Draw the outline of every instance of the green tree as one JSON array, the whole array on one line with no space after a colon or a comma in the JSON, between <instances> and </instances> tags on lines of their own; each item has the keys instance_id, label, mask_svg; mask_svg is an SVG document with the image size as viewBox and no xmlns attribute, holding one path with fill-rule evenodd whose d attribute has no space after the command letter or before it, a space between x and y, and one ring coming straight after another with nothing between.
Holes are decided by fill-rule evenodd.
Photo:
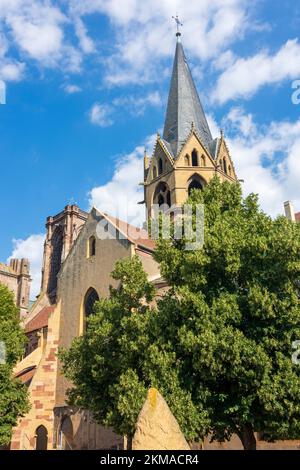
<instances>
[{"instance_id":1,"label":"green tree","mask_svg":"<svg viewBox=\"0 0 300 470\"><path fill-rule=\"evenodd\" d=\"M12 293L5 286L0 284L0 339L1 345L0 378L0 446L9 444L12 433L12 429L17 423L17 419L22 416L29 410L29 406L26 387L22 385L19 381L13 378L13 368L22 355L26 338L20 326L19 317L19 311L15 305Z\"/></svg>"},{"instance_id":2,"label":"green tree","mask_svg":"<svg viewBox=\"0 0 300 470\"><path fill-rule=\"evenodd\" d=\"M170 287L167 293L155 304L150 307L153 291L138 260L119 262L113 275L120 283L119 289L111 289L111 298L98 303L95 313L90 319L86 336L75 340L70 350L63 353L64 371L76 386L69 392L72 403L92 409L100 423L112 425L116 431L132 435L137 416L149 386L157 387L164 396L188 440L197 440L209 434L213 439L224 441L236 433L247 450L256 448L255 432L263 433L265 439L292 438L300 435L300 366L292 363L292 342L300 339L300 303L298 290L300 277L300 226L282 217L273 220L260 210L255 194L243 200L240 185L224 183L215 178L203 191L193 191L188 201L195 209L197 204L205 204L205 242L203 248L193 251L185 250L185 240L159 240L155 256Z\"/></svg>"},{"instance_id":3,"label":"green tree","mask_svg":"<svg viewBox=\"0 0 300 470\"><path fill-rule=\"evenodd\" d=\"M171 347L160 347L156 340L157 332L157 309L150 306L155 292L152 284L148 282L138 257L117 262L112 277L119 282L119 288L110 288L110 298L101 300L95 304L95 314L88 317L88 326L85 335L74 339L70 349L60 351L64 374L73 381L74 387L68 391L69 401L73 405L91 410L96 420L103 425L112 426L117 433L127 435L130 439L134 433L136 421L150 386L158 387L173 410L179 422L186 430L187 438L193 438L204 433L203 423L207 424L201 404L198 408L192 402L190 392L181 386L180 371L177 367L177 358Z\"/></svg>"},{"instance_id":4,"label":"green tree","mask_svg":"<svg viewBox=\"0 0 300 470\"><path fill-rule=\"evenodd\" d=\"M216 178L202 191L194 191L188 202L194 207L201 202L205 208L205 243L203 249L191 252L185 250L184 241L161 241L155 257L160 263L162 274L172 288L169 295L173 301L172 307L159 317L165 341L171 341L172 336L176 339L173 344L184 374L189 374L192 378L189 386L194 403L205 398L205 409L209 411L211 437L221 441L229 438L234 433L238 434L245 448L256 448L254 432L263 433L266 439L300 436L300 366L292 363L292 343L300 338L300 305L298 289L300 277L300 226L292 223L282 216L273 220L260 210L256 195L251 195L243 201L240 185L223 183ZM175 310L179 321L171 325ZM162 305L168 305L166 298Z\"/></svg>"}]
</instances>

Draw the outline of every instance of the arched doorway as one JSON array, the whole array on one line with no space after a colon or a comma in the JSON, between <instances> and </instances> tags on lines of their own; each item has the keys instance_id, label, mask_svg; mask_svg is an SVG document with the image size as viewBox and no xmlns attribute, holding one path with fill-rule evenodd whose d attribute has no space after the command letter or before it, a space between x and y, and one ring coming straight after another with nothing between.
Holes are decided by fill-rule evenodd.
<instances>
[{"instance_id":1,"label":"arched doorway","mask_svg":"<svg viewBox=\"0 0 300 470\"><path fill-rule=\"evenodd\" d=\"M99 297L97 292L94 288L90 288L87 292L85 296L84 303L84 314L86 318L94 312L94 306L95 302L99 301Z\"/></svg>"},{"instance_id":2,"label":"arched doorway","mask_svg":"<svg viewBox=\"0 0 300 470\"><path fill-rule=\"evenodd\" d=\"M48 432L45 426L41 425L36 429L36 450L47 450L48 440Z\"/></svg>"}]
</instances>

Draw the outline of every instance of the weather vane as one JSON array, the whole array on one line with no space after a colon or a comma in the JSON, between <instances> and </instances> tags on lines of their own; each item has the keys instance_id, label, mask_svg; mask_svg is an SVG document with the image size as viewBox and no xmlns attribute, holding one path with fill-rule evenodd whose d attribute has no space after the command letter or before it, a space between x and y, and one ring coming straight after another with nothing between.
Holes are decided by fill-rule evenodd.
<instances>
[{"instance_id":1,"label":"weather vane","mask_svg":"<svg viewBox=\"0 0 300 470\"><path fill-rule=\"evenodd\" d=\"M178 15L177 13L176 17L172 16L172 17L175 21L177 26L177 32L176 36L179 37L177 36L181 36L180 27L184 26L183 25L179 19Z\"/></svg>"}]
</instances>

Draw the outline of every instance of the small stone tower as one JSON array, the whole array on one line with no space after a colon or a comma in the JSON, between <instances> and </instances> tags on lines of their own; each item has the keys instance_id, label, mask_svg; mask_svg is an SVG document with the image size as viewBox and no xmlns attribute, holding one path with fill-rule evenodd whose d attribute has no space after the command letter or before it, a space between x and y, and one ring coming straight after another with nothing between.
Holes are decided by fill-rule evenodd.
<instances>
[{"instance_id":1,"label":"small stone tower","mask_svg":"<svg viewBox=\"0 0 300 470\"><path fill-rule=\"evenodd\" d=\"M51 303L55 303L56 301L57 276L60 270L61 265L67 256L71 248L79 233L82 226L85 222L88 214L80 209L77 205L67 205L63 211L55 216L47 218L46 228L47 232L44 248L44 256L42 274L42 278L41 291L47 293Z\"/></svg>"},{"instance_id":2,"label":"small stone tower","mask_svg":"<svg viewBox=\"0 0 300 470\"><path fill-rule=\"evenodd\" d=\"M212 135L185 56L181 40L181 33L177 32L177 42L169 95L166 115L163 136L157 135L152 160L145 154L144 163L144 178L145 198L147 217L151 217L153 204L181 206L186 200L192 188L201 189L217 174L221 179L233 182L237 180L235 170L222 131L219 137L213 139Z\"/></svg>"},{"instance_id":3,"label":"small stone tower","mask_svg":"<svg viewBox=\"0 0 300 470\"><path fill-rule=\"evenodd\" d=\"M20 310L20 317L23 318L27 315L29 306L30 286L31 281L30 274L30 267L28 259L11 259L9 265L10 266L0 263L0 282L7 286L14 294L15 300L17 306Z\"/></svg>"}]
</instances>

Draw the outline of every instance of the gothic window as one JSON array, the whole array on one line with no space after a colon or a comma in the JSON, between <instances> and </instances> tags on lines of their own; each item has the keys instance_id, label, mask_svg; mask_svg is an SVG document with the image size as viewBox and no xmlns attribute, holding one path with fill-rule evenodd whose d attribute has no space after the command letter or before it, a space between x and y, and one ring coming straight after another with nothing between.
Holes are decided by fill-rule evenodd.
<instances>
[{"instance_id":1,"label":"gothic window","mask_svg":"<svg viewBox=\"0 0 300 470\"><path fill-rule=\"evenodd\" d=\"M160 206L164 205L165 201L164 202L164 197L161 193L158 197L158 205Z\"/></svg>"},{"instance_id":2,"label":"gothic window","mask_svg":"<svg viewBox=\"0 0 300 470\"><path fill-rule=\"evenodd\" d=\"M164 182L160 182L157 186L154 193L153 202L154 204L158 204L160 206L167 204L170 208L171 204L171 198L170 191L168 185Z\"/></svg>"},{"instance_id":3,"label":"gothic window","mask_svg":"<svg viewBox=\"0 0 300 470\"><path fill-rule=\"evenodd\" d=\"M232 170L230 164L228 168L229 173L230 177L232 174Z\"/></svg>"},{"instance_id":4,"label":"gothic window","mask_svg":"<svg viewBox=\"0 0 300 470\"><path fill-rule=\"evenodd\" d=\"M189 155L186 155L185 158L185 166L190 166L190 160Z\"/></svg>"},{"instance_id":5,"label":"gothic window","mask_svg":"<svg viewBox=\"0 0 300 470\"><path fill-rule=\"evenodd\" d=\"M87 292L85 296L84 303L84 312L86 318L94 312L94 306L95 302L99 301L99 297L98 294L94 288L90 288Z\"/></svg>"},{"instance_id":6,"label":"gothic window","mask_svg":"<svg viewBox=\"0 0 300 470\"><path fill-rule=\"evenodd\" d=\"M56 228L52 236L51 241L51 250L50 267L50 271L47 292L49 295L51 301L55 302L55 295L57 284L57 276L61 266L62 261L63 243L63 227L60 225L56 227Z\"/></svg>"},{"instance_id":7,"label":"gothic window","mask_svg":"<svg viewBox=\"0 0 300 470\"><path fill-rule=\"evenodd\" d=\"M206 160L204 155L202 155L201 158L201 166L205 167L206 165Z\"/></svg>"},{"instance_id":8,"label":"gothic window","mask_svg":"<svg viewBox=\"0 0 300 470\"><path fill-rule=\"evenodd\" d=\"M153 168L153 178L154 180L157 176L157 169L155 165Z\"/></svg>"},{"instance_id":9,"label":"gothic window","mask_svg":"<svg viewBox=\"0 0 300 470\"><path fill-rule=\"evenodd\" d=\"M196 174L192 176L188 183L188 195L190 195L193 189L200 190L202 190L204 186L204 182L200 176Z\"/></svg>"},{"instance_id":10,"label":"gothic window","mask_svg":"<svg viewBox=\"0 0 300 470\"><path fill-rule=\"evenodd\" d=\"M36 450L47 450L48 438L48 433L46 427L42 425L40 425L36 430Z\"/></svg>"},{"instance_id":11,"label":"gothic window","mask_svg":"<svg viewBox=\"0 0 300 470\"><path fill-rule=\"evenodd\" d=\"M159 175L162 174L163 170L163 162L161 158L160 158L158 162L158 171Z\"/></svg>"},{"instance_id":12,"label":"gothic window","mask_svg":"<svg viewBox=\"0 0 300 470\"><path fill-rule=\"evenodd\" d=\"M90 257L95 256L96 252L96 240L95 236L91 236L88 241L88 257Z\"/></svg>"},{"instance_id":13,"label":"gothic window","mask_svg":"<svg viewBox=\"0 0 300 470\"><path fill-rule=\"evenodd\" d=\"M223 159L223 169L226 174L227 174L227 164L225 156Z\"/></svg>"},{"instance_id":14,"label":"gothic window","mask_svg":"<svg viewBox=\"0 0 300 470\"><path fill-rule=\"evenodd\" d=\"M192 153L192 166L198 166L198 152L194 149Z\"/></svg>"},{"instance_id":15,"label":"gothic window","mask_svg":"<svg viewBox=\"0 0 300 470\"><path fill-rule=\"evenodd\" d=\"M171 195L169 190L167 193L166 200L166 202L169 207L171 207Z\"/></svg>"}]
</instances>

